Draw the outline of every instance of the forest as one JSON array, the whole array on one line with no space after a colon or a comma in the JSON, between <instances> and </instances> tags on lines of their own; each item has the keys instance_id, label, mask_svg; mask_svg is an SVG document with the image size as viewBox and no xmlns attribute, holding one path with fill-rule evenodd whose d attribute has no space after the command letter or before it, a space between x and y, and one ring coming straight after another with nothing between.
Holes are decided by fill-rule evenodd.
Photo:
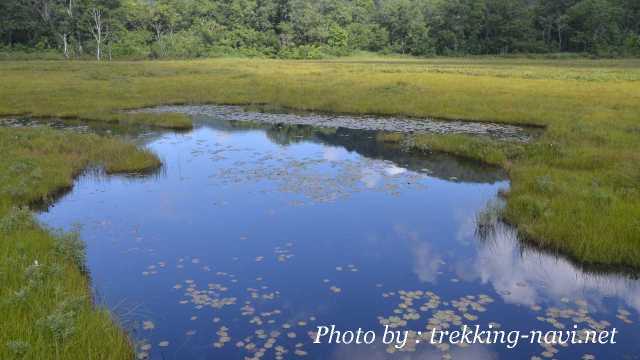
<instances>
[{"instance_id":1,"label":"forest","mask_svg":"<svg viewBox=\"0 0 640 360\"><path fill-rule=\"evenodd\" d=\"M577 53L590 56L615 57L640 55L640 1L636 0L55 0L2 0L0 4L0 52L6 54L22 52L40 54L48 53L67 58L128 59L168 59L233 56L311 59L348 55L356 51L423 56L440 55L444 56Z\"/></svg>"}]
</instances>

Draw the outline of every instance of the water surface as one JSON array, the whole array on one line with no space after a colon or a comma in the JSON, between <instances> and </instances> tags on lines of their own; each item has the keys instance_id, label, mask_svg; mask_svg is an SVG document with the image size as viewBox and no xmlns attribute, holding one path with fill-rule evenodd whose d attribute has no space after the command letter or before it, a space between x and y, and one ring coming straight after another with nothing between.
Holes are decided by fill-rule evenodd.
<instances>
[{"instance_id":1,"label":"water surface","mask_svg":"<svg viewBox=\"0 0 640 360\"><path fill-rule=\"evenodd\" d=\"M498 201L498 192L510 186L503 171L445 155L409 153L396 144L386 143L378 131L229 121L216 115L196 114L196 130L185 134L166 133L146 134L141 140L164 160L163 171L150 177L103 176L94 172L79 177L73 190L39 215L44 224L69 230L78 226L87 245L88 265L98 301L116 313L134 338L139 359L280 359L301 358L324 359L528 359L533 357L565 359L590 358L634 358L640 349L636 341L640 288L637 280L618 274L586 274L565 260L520 245L516 232L504 223L478 226L479 213ZM385 345L314 345L310 338L317 325L335 324L340 329L372 329L380 332L384 324L426 333L428 324L444 328L491 323L496 327L526 331L568 328L618 328L617 345L546 346L523 344L511 350L502 345L438 346L416 342L395 354Z\"/></svg>"}]
</instances>

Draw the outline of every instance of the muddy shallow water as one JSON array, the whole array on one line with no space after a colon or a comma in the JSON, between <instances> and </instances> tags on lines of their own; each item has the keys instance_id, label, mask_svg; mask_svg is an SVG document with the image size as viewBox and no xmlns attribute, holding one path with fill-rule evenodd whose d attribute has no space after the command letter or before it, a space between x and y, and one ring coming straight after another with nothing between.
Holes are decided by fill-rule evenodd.
<instances>
[{"instance_id":1,"label":"muddy shallow water","mask_svg":"<svg viewBox=\"0 0 640 360\"><path fill-rule=\"evenodd\" d=\"M194 113L196 129L187 134L159 133L139 140L159 155L165 164L162 172L150 177L108 177L90 172L79 178L73 190L39 216L43 223L68 230L80 225L81 236L87 242L88 264L98 300L118 315L135 340L137 357L157 359L387 359L528 359L534 356L559 359L635 357L640 351L637 341L640 282L619 274L586 274L565 260L521 246L513 227L493 221L485 210L497 205L499 191L510 185L501 170L447 156L408 153L398 146L380 141L378 131L229 120L225 114ZM402 352L377 342L373 345L316 345L310 340L317 326L334 324L341 329L373 329L381 336L384 326L427 333L427 327L452 328L468 325L523 331L579 328L617 328L616 345L541 345L522 342L512 350L503 345L430 345L416 334Z\"/></svg>"}]
</instances>

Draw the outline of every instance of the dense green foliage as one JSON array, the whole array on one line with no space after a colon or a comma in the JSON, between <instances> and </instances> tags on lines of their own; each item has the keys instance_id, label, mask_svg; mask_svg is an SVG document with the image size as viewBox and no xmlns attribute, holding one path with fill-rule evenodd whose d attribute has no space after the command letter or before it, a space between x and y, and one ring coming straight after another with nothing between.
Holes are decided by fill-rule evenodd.
<instances>
[{"instance_id":1,"label":"dense green foliage","mask_svg":"<svg viewBox=\"0 0 640 360\"><path fill-rule=\"evenodd\" d=\"M342 55L358 50L419 55L449 55L576 52L610 56L640 54L640 2L636 0L67 0L3 0L0 4L0 45L11 51L55 49L66 57L92 54L101 58L185 58L229 55L264 56L287 58L319 58L329 55Z\"/></svg>"}]
</instances>

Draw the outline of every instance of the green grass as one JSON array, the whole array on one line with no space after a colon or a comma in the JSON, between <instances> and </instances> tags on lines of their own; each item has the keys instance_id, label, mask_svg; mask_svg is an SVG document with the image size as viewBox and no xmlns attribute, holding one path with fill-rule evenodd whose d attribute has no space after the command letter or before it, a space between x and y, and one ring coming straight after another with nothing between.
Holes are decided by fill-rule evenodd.
<instances>
[{"instance_id":1,"label":"green grass","mask_svg":"<svg viewBox=\"0 0 640 360\"><path fill-rule=\"evenodd\" d=\"M112 138L58 131L42 128L16 129L0 128L0 242L0 314L0 359L118 359L133 358L132 347L126 335L106 310L94 307L89 289L89 280L84 272L84 246L76 235L55 233L42 228L34 220L31 213L24 206L31 203L46 202L58 191L71 187L75 175L89 166L103 166L108 173L149 171L161 165L155 155L134 145Z\"/></svg>"},{"instance_id":2,"label":"green grass","mask_svg":"<svg viewBox=\"0 0 640 360\"><path fill-rule=\"evenodd\" d=\"M30 114L34 116L76 118L120 122L162 122L169 127L190 127L184 116L171 115L167 118L125 114L122 110L164 104L216 103L233 104L266 104L297 109L355 113L419 116L545 126L544 134L532 144L518 145L461 136L417 135L413 140L414 147L448 152L501 165L508 170L512 182L503 216L516 226L533 242L586 264L640 268L640 86L640 60L550 60L480 58L430 59L353 57L328 61L293 61L225 59L213 60L150 62L0 62L0 114ZM65 160L58 161L66 180L44 185L36 181L27 193L42 195L60 185L71 184L71 176L90 161L108 161L92 155L65 166ZM32 156L33 170L47 167L36 159L50 156L43 153ZM6 168L0 168L0 174L9 180L25 171L19 168L10 176ZM113 171L131 168L125 161L123 166L109 165Z\"/></svg>"}]
</instances>

